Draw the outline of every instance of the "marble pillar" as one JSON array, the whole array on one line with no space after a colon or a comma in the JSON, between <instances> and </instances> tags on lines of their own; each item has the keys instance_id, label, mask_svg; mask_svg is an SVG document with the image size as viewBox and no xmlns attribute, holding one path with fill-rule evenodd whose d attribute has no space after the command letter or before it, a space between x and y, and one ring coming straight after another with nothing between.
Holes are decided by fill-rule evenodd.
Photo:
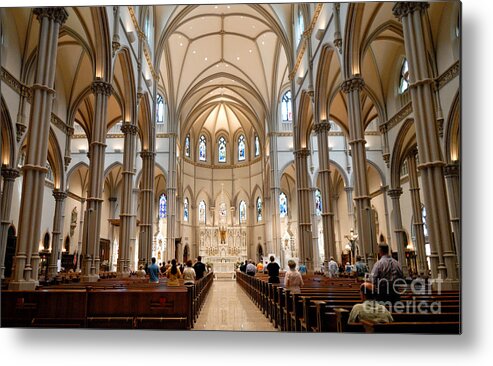
<instances>
[{"instance_id":1,"label":"marble pillar","mask_svg":"<svg viewBox=\"0 0 493 366\"><path fill-rule=\"evenodd\" d=\"M46 165L47 158L51 115L55 93L54 86L59 30L68 17L67 11L62 7L54 7L50 8L35 8L33 12L40 24L34 82L31 88L32 92L32 98L29 127L27 133L27 144L26 161L22 168L23 174L23 182L19 221L18 237L13 276L9 286L10 290L34 290L38 283L38 267L40 258L38 253L41 219L43 208L44 183L47 170Z\"/></svg>"},{"instance_id":2,"label":"marble pillar","mask_svg":"<svg viewBox=\"0 0 493 366\"><path fill-rule=\"evenodd\" d=\"M107 106L109 97L112 93L112 85L102 80L97 79L92 84L91 89L94 95L95 100L94 115L92 126L91 140L89 150L90 165L89 170L89 183L88 196L86 206L86 216L84 221L85 239L83 257L81 282L96 282L99 278L100 260L99 256L101 221L102 198L104 183L104 168L106 143L107 121Z\"/></svg>"},{"instance_id":3,"label":"marble pillar","mask_svg":"<svg viewBox=\"0 0 493 366\"><path fill-rule=\"evenodd\" d=\"M176 259L176 255L177 255L175 246L176 232L176 210L177 174L176 134L170 134L169 141L169 160L168 165L167 196L167 251L166 249L167 256L166 260Z\"/></svg>"},{"instance_id":4,"label":"marble pillar","mask_svg":"<svg viewBox=\"0 0 493 366\"><path fill-rule=\"evenodd\" d=\"M0 278L4 279L6 248L7 246L8 230L11 223L10 217L13 191L15 179L19 177L20 173L17 169L2 167L1 174L3 178L3 184L2 197L0 211L0 218L1 222L0 231L0 267L1 265L0 274Z\"/></svg>"},{"instance_id":5,"label":"marble pillar","mask_svg":"<svg viewBox=\"0 0 493 366\"><path fill-rule=\"evenodd\" d=\"M434 77L430 68L427 46L428 28L426 23L428 19L427 9L430 5L426 2L397 2L393 8L393 13L402 22L405 49L409 67L410 90L415 124L417 146L419 151L421 179L425 206L427 210L428 228L431 246L432 278L439 278L444 281L444 288L458 288L459 284L458 277L456 255L453 246L443 168L445 164L442 157L438 133L434 93Z\"/></svg>"},{"instance_id":6,"label":"marble pillar","mask_svg":"<svg viewBox=\"0 0 493 366\"><path fill-rule=\"evenodd\" d=\"M330 123L324 120L314 125L314 130L317 134L319 161L320 168L319 173L321 190L322 206L322 222L324 235L323 236L325 258L336 257L335 229L334 228L334 214L333 203L331 198L333 193L332 188L328 139L328 133L330 129Z\"/></svg>"},{"instance_id":7,"label":"marble pillar","mask_svg":"<svg viewBox=\"0 0 493 366\"><path fill-rule=\"evenodd\" d=\"M363 79L358 76L354 76L341 84L341 90L347 94L348 104L349 128L351 151L354 179L354 199L356 206L356 212L358 227L358 234L360 247L363 251L363 255L370 269L372 268L376 258L376 234L373 220L371 220L371 199L369 191L367 178L366 143L364 136L364 124L362 119L361 102L361 91L365 84Z\"/></svg>"},{"instance_id":8,"label":"marble pillar","mask_svg":"<svg viewBox=\"0 0 493 366\"><path fill-rule=\"evenodd\" d=\"M154 200L154 174L155 152L143 151L140 154L142 161L142 174L140 187L141 199L141 207L139 247L139 252L138 256L140 265L150 264L152 253L152 244L153 240L152 223Z\"/></svg>"},{"instance_id":9,"label":"marble pillar","mask_svg":"<svg viewBox=\"0 0 493 366\"><path fill-rule=\"evenodd\" d=\"M65 200L68 194L64 191L54 190L53 195L55 199L55 209L53 221L52 240L52 246L48 269L48 278L53 279L57 274L57 262L60 257L62 242L62 236L64 213Z\"/></svg>"},{"instance_id":10,"label":"marble pillar","mask_svg":"<svg viewBox=\"0 0 493 366\"><path fill-rule=\"evenodd\" d=\"M416 157L417 151L415 150L408 155L407 159L409 179L411 197L413 214L413 223L416 239L416 244L418 273L423 277L428 277L428 264L426 256L425 244L424 225L422 218L422 207L419 190L420 192L418 177L416 162Z\"/></svg>"},{"instance_id":11,"label":"marble pillar","mask_svg":"<svg viewBox=\"0 0 493 366\"><path fill-rule=\"evenodd\" d=\"M282 246L281 241L282 241L280 220L279 205L280 183L280 179L278 165L278 157L277 136L274 134L270 134L270 153L271 171L269 172L270 176L270 207L272 231L272 239L271 248L267 248L268 253L274 253L281 258L281 250ZM255 206L257 197L253 197ZM255 219L256 217L256 206L255 208Z\"/></svg>"},{"instance_id":12,"label":"marble pillar","mask_svg":"<svg viewBox=\"0 0 493 366\"><path fill-rule=\"evenodd\" d=\"M461 244L461 221L460 182L460 166L458 160L444 166L444 172L447 184L452 228L455 246L455 252L457 256L457 263L460 264Z\"/></svg>"},{"instance_id":13,"label":"marble pillar","mask_svg":"<svg viewBox=\"0 0 493 366\"><path fill-rule=\"evenodd\" d=\"M136 146L136 135L138 131L138 127L130 123L123 123L121 129L124 135L124 145L123 164L122 181L120 217L119 249L117 270L119 277L128 277L130 274L130 241L133 227L132 223L133 211L133 187L134 169Z\"/></svg>"},{"instance_id":14,"label":"marble pillar","mask_svg":"<svg viewBox=\"0 0 493 366\"><path fill-rule=\"evenodd\" d=\"M398 255L398 261L400 262L404 276L408 276L409 274L405 253L405 251L407 244L405 240L405 232L402 225L402 220L400 202L400 197L404 191L399 187L388 190L388 194L392 200L393 216L393 224L395 236Z\"/></svg>"}]
</instances>

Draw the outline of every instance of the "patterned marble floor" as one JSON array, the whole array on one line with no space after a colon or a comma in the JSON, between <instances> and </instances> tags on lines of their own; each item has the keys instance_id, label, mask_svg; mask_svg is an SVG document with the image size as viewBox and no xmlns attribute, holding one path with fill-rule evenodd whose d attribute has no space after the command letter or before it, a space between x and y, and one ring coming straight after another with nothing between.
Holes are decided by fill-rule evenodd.
<instances>
[{"instance_id":1,"label":"patterned marble floor","mask_svg":"<svg viewBox=\"0 0 493 366\"><path fill-rule=\"evenodd\" d=\"M277 331L269 321L254 304L234 280L215 280L206 299L197 321L194 326L194 330L222 330L245 331Z\"/></svg>"}]
</instances>

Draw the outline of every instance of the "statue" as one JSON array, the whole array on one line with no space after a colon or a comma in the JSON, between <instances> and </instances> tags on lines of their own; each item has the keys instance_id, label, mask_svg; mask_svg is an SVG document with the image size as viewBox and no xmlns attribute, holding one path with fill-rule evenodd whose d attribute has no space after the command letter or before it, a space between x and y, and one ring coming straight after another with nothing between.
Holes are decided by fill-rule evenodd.
<instances>
[{"instance_id":1,"label":"statue","mask_svg":"<svg viewBox=\"0 0 493 366\"><path fill-rule=\"evenodd\" d=\"M71 214L70 234L71 238L74 234L74 232L77 225L77 215L78 217L77 207L74 207Z\"/></svg>"}]
</instances>

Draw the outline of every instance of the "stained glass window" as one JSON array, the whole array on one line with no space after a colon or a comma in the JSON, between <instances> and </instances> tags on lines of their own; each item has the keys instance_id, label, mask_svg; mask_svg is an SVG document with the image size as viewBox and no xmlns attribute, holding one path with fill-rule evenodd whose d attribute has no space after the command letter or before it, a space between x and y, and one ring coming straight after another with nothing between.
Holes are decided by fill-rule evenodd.
<instances>
[{"instance_id":1,"label":"stained glass window","mask_svg":"<svg viewBox=\"0 0 493 366\"><path fill-rule=\"evenodd\" d=\"M247 207L245 201L241 200L239 206L239 217L240 223L245 223L246 221L246 213Z\"/></svg>"},{"instance_id":2,"label":"stained glass window","mask_svg":"<svg viewBox=\"0 0 493 366\"><path fill-rule=\"evenodd\" d=\"M297 35L297 39L298 43L301 41L304 30L304 21L303 14L301 8L302 7L298 7L298 26L297 30L298 34Z\"/></svg>"},{"instance_id":3,"label":"stained glass window","mask_svg":"<svg viewBox=\"0 0 493 366\"><path fill-rule=\"evenodd\" d=\"M186 157L190 157L190 135L187 135L185 139L185 155Z\"/></svg>"},{"instance_id":4,"label":"stained glass window","mask_svg":"<svg viewBox=\"0 0 493 366\"><path fill-rule=\"evenodd\" d=\"M260 146L259 139L258 135L255 135L255 157L259 156L260 154Z\"/></svg>"},{"instance_id":5,"label":"stained glass window","mask_svg":"<svg viewBox=\"0 0 493 366\"><path fill-rule=\"evenodd\" d=\"M426 208L423 205L422 210L422 215L423 231L426 239L427 238L428 238L427 218Z\"/></svg>"},{"instance_id":6,"label":"stained glass window","mask_svg":"<svg viewBox=\"0 0 493 366\"><path fill-rule=\"evenodd\" d=\"M244 135L240 135L238 139L238 160L240 161L244 161L245 159L245 139Z\"/></svg>"},{"instance_id":7,"label":"stained glass window","mask_svg":"<svg viewBox=\"0 0 493 366\"><path fill-rule=\"evenodd\" d=\"M206 205L205 201L201 200L199 204L199 223L206 223Z\"/></svg>"},{"instance_id":8,"label":"stained glass window","mask_svg":"<svg viewBox=\"0 0 493 366\"><path fill-rule=\"evenodd\" d=\"M189 220L189 201L187 197L185 197L184 200L184 214L183 218L185 222L188 222Z\"/></svg>"},{"instance_id":9,"label":"stained glass window","mask_svg":"<svg viewBox=\"0 0 493 366\"><path fill-rule=\"evenodd\" d=\"M206 139L204 135L201 135L199 139L199 160L202 161L206 161Z\"/></svg>"},{"instance_id":10,"label":"stained glass window","mask_svg":"<svg viewBox=\"0 0 493 366\"><path fill-rule=\"evenodd\" d=\"M281 192L279 196L279 201L280 217L286 217L288 212L287 201L287 197L284 192Z\"/></svg>"},{"instance_id":11,"label":"stained glass window","mask_svg":"<svg viewBox=\"0 0 493 366\"><path fill-rule=\"evenodd\" d=\"M166 194L162 193L159 199L159 218L162 219L166 218L167 204L167 199Z\"/></svg>"},{"instance_id":12,"label":"stained glass window","mask_svg":"<svg viewBox=\"0 0 493 366\"><path fill-rule=\"evenodd\" d=\"M319 189L317 189L315 193L315 208L316 214L317 216L321 216L322 212L322 202L321 193Z\"/></svg>"},{"instance_id":13,"label":"stained glass window","mask_svg":"<svg viewBox=\"0 0 493 366\"><path fill-rule=\"evenodd\" d=\"M292 112L291 95L291 91L288 90L282 97L281 106L282 121L285 122L292 122Z\"/></svg>"},{"instance_id":14,"label":"stained glass window","mask_svg":"<svg viewBox=\"0 0 493 366\"><path fill-rule=\"evenodd\" d=\"M220 137L218 143L218 161L221 163L225 163L226 161L226 141L224 137Z\"/></svg>"},{"instance_id":15,"label":"stained glass window","mask_svg":"<svg viewBox=\"0 0 493 366\"><path fill-rule=\"evenodd\" d=\"M158 94L157 100L156 113L156 123L161 124L165 123L164 122L164 100L162 95Z\"/></svg>"},{"instance_id":16,"label":"stained glass window","mask_svg":"<svg viewBox=\"0 0 493 366\"><path fill-rule=\"evenodd\" d=\"M399 93L402 94L409 88L409 74L408 63L407 59L404 59L401 69L400 76L399 89Z\"/></svg>"},{"instance_id":17,"label":"stained glass window","mask_svg":"<svg viewBox=\"0 0 493 366\"><path fill-rule=\"evenodd\" d=\"M257 197L256 204L257 218L257 222L261 222L262 220L262 199L259 195L259 197Z\"/></svg>"}]
</instances>

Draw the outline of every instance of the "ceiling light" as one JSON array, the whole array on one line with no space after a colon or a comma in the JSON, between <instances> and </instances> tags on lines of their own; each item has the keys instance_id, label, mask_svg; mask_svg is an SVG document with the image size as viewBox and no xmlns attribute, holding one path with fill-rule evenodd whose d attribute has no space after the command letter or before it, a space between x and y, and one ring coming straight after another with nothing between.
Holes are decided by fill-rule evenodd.
<instances>
[{"instance_id":1,"label":"ceiling light","mask_svg":"<svg viewBox=\"0 0 493 366\"><path fill-rule=\"evenodd\" d=\"M208 59L206 56L204 60L207 61Z\"/></svg>"},{"instance_id":2,"label":"ceiling light","mask_svg":"<svg viewBox=\"0 0 493 366\"><path fill-rule=\"evenodd\" d=\"M181 46L183 46L183 43L178 44Z\"/></svg>"},{"instance_id":3,"label":"ceiling light","mask_svg":"<svg viewBox=\"0 0 493 366\"><path fill-rule=\"evenodd\" d=\"M218 6L213 7L216 9L218 9Z\"/></svg>"},{"instance_id":4,"label":"ceiling light","mask_svg":"<svg viewBox=\"0 0 493 366\"><path fill-rule=\"evenodd\" d=\"M239 61L240 59L240 57L235 58Z\"/></svg>"},{"instance_id":5,"label":"ceiling light","mask_svg":"<svg viewBox=\"0 0 493 366\"><path fill-rule=\"evenodd\" d=\"M196 51L194 50L191 52L194 54L196 54Z\"/></svg>"},{"instance_id":6,"label":"ceiling light","mask_svg":"<svg viewBox=\"0 0 493 366\"><path fill-rule=\"evenodd\" d=\"M265 45L265 43L266 42L262 41L262 45Z\"/></svg>"},{"instance_id":7,"label":"ceiling light","mask_svg":"<svg viewBox=\"0 0 493 366\"><path fill-rule=\"evenodd\" d=\"M252 51L253 50L249 49L249 53L252 53Z\"/></svg>"},{"instance_id":8,"label":"ceiling light","mask_svg":"<svg viewBox=\"0 0 493 366\"><path fill-rule=\"evenodd\" d=\"M230 9L230 6L228 4L227 8Z\"/></svg>"}]
</instances>

